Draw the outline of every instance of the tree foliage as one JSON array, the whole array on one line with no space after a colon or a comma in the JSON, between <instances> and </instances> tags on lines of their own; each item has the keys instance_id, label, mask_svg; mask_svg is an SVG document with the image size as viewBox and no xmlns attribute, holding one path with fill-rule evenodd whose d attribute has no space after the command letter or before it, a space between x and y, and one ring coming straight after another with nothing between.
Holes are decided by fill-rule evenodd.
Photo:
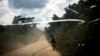
<instances>
[{"instance_id":1,"label":"tree foliage","mask_svg":"<svg viewBox=\"0 0 100 56\"><path fill-rule=\"evenodd\" d=\"M48 33L48 38L46 39L50 38L49 35L50 37L49 32L50 32L56 36L57 44L56 43L57 48L57 52L58 51L60 52L62 56L90 56L95 53L97 53L94 55L98 54L97 51L99 47L98 48L99 41L100 25L100 23L99 25L100 20L93 22L91 21L93 21L100 18L100 5L99 7L100 1L98 0L80 0L77 5L75 2L74 4L70 5L69 6L65 8L65 12L66 12L62 17L58 18L58 16L54 15L53 18L54 20L67 19L79 19L87 21L83 24L77 24L80 22L67 22L53 23L49 24L52 25L47 29L46 30L47 33L48 31L47 35ZM82 47L83 46L78 46L78 44L82 44L83 43L86 45ZM96 51L91 51L94 50ZM91 53L88 53L89 52Z\"/></svg>"},{"instance_id":2,"label":"tree foliage","mask_svg":"<svg viewBox=\"0 0 100 56\"><path fill-rule=\"evenodd\" d=\"M27 17L22 17L20 14L19 16L15 16L13 22L13 24L24 23L33 22L34 17L30 17L26 18Z\"/></svg>"}]
</instances>

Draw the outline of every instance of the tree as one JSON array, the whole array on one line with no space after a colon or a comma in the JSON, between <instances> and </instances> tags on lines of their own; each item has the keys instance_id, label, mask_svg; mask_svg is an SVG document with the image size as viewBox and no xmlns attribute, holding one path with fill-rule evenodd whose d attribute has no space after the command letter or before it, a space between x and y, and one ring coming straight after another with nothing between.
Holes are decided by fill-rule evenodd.
<instances>
[{"instance_id":1,"label":"tree","mask_svg":"<svg viewBox=\"0 0 100 56\"><path fill-rule=\"evenodd\" d=\"M13 24L26 23L33 22L34 17L30 17L26 18L27 17L22 17L20 14L19 16L15 16L13 22Z\"/></svg>"},{"instance_id":2,"label":"tree","mask_svg":"<svg viewBox=\"0 0 100 56\"><path fill-rule=\"evenodd\" d=\"M87 22L83 24L78 24L74 22L64 22L59 25L58 23L53 23L49 24L52 25L46 30L49 32L50 32L56 36L56 39L58 44L56 45L57 47L57 51L60 52L61 55L64 56L90 56L94 54L96 55L94 56L96 56L100 53L98 53L99 49L98 51L99 47L100 39L99 40L100 34L99 35L100 31L100 20L90 23L90 22L100 18L100 8L99 3L100 5L100 0L89 0L83 1L85 0L81 0L77 3L79 4L75 4L75 3L71 5L68 5L70 6L65 8L66 13L60 18L58 18L54 16L53 18L58 19L79 19L84 20ZM81 43L83 43L86 45L84 46L79 46L77 45ZM78 14L72 11L74 10L76 11L80 14ZM94 6L95 5L96 7L91 8L91 6ZM49 34L48 35L49 37Z\"/></svg>"}]
</instances>

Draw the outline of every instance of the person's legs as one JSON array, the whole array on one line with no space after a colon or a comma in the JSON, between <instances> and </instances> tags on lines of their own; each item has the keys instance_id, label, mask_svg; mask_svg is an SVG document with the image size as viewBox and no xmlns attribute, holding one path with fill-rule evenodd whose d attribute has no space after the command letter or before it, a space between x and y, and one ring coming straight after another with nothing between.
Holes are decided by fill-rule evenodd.
<instances>
[{"instance_id":1,"label":"person's legs","mask_svg":"<svg viewBox=\"0 0 100 56\"><path fill-rule=\"evenodd\" d=\"M55 43L52 43L52 47L54 51L56 48L56 47Z\"/></svg>"}]
</instances>

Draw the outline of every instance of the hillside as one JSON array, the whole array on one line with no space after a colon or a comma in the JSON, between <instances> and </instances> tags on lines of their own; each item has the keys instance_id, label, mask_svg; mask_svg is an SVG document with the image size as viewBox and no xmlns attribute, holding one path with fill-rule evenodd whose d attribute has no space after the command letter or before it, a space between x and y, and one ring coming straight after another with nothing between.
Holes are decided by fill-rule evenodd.
<instances>
[{"instance_id":1,"label":"hillside","mask_svg":"<svg viewBox=\"0 0 100 56\"><path fill-rule=\"evenodd\" d=\"M0 54L6 53L16 49L27 45L35 42L38 40L39 40L40 36L44 33L43 32L36 28L34 24L33 27L32 27L28 25L18 25L8 26L4 26L0 25Z\"/></svg>"}]
</instances>

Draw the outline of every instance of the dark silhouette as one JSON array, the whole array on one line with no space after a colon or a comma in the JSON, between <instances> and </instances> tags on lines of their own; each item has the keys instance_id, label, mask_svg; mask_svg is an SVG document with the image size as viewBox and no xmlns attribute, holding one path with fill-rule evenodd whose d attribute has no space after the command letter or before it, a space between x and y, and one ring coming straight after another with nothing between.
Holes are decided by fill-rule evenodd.
<instances>
[{"instance_id":1,"label":"dark silhouette","mask_svg":"<svg viewBox=\"0 0 100 56\"><path fill-rule=\"evenodd\" d=\"M75 3L65 8L65 12L67 12L61 17L59 18L62 19L78 19L85 20L85 23L83 24L78 24L78 22L60 22L60 24L56 23L50 23L50 28L49 26L48 31L53 32L56 37L57 43L56 47L58 48L56 49L61 55L62 56L92 56L92 55L96 56L100 55L99 52L98 53L100 46L99 48L100 38L100 20L93 22L88 24L88 22L91 22L92 21L100 18L100 0L79 0L79 1L76 5ZM55 20L59 19L58 20L60 19L58 18L54 15L53 19ZM78 43L80 46L80 43L84 43L82 47L78 46ZM74 10L75 12L71 11ZM69 10L71 9L72 9L73 10ZM78 14L76 13L77 12L78 12ZM67 8L71 8L69 9Z\"/></svg>"},{"instance_id":2,"label":"dark silhouette","mask_svg":"<svg viewBox=\"0 0 100 56\"><path fill-rule=\"evenodd\" d=\"M56 39L54 35L50 33L50 41L52 45L54 51L56 48Z\"/></svg>"},{"instance_id":3,"label":"dark silhouette","mask_svg":"<svg viewBox=\"0 0 100 56\"><path fill-rule=\"evenodd\" d=\"M20 21L20 23L24 23L33 22L34 17L29 17L25 18L27 17L22 17L20 14L19 16L15 16L13 22L13 24L18 24Z\"/></svg>"}]
</instances>

